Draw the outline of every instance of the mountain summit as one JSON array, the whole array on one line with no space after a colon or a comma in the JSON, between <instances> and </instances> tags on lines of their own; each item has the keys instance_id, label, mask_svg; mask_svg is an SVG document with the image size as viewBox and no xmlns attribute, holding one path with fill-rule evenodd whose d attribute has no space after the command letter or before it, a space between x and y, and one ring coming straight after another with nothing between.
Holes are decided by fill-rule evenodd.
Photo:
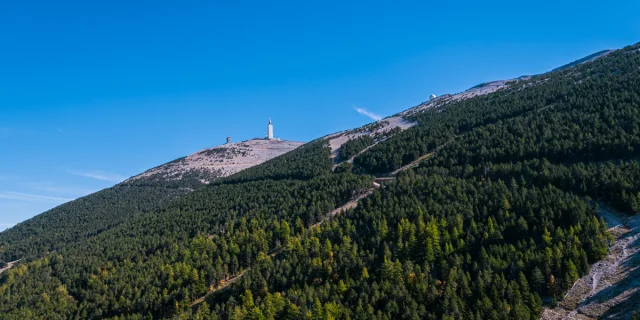
<instances>
[{"instance_id":1,"label":"mountain summit","mask_svg":"<svg viewBox=\"0 0 640 320\"><path fill-rule=\"evenodd\" d=\"M180 180L188 176L196 177L204 184L208 184L220 177L225 177L259 164L293 150L305 143L291 141L271 139L252 139L246 141L227 144L202 150L186 157L175 160L144 172L125 181L131 183L142 181L163 181Z\"/></svg>"},{"instance_id":2,"label":"mountain summit","mask_svg":"<svg viewBox=\"0 0 640 320\"><path fill-rule=\"evenodd\" d=\"M0 254L5 256L0 261L16 261L26 255L40 255L60 249L60 245L82 241L95 236L134 218L151 212L191 192L198 190L215 181L252 167L296 149L305 143L271 138L257 138L232 144L229 137L227 144L205 149L190 155L153 168L111 187L61 205L22 223L0 234ZM12 245L7 248L2 246L3 241ZM270 119L269 132L274 132ZM34 238L24 236L31 234Z\"/></svg>"}]
</instances>

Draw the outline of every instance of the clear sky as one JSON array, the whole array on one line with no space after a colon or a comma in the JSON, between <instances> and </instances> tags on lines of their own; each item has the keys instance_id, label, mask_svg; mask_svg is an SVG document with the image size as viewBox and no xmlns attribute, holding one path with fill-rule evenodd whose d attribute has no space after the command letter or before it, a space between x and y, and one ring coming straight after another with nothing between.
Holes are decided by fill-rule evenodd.
<instances>
[{"instance_id":1,"label":"clear sky","mask_svg":"<svg viewBox=\"0 0 640 320\"><path fill-rule=\"evenodd\" d=\"M0 4L0 230L62 203L109 186L152 167L220 143L229 135L236 141L264 135L269 116L274 119L275 135L288 140L307 141L333 132L366 124L372 120L356 111L356 107L385 116L416 105L432 94L456 93L485 81L543 72L603 49L617 48L640 41L640 2L628 0L614 1L414 1L28 1L5 1Z\"/></svg>"}]
</instances>

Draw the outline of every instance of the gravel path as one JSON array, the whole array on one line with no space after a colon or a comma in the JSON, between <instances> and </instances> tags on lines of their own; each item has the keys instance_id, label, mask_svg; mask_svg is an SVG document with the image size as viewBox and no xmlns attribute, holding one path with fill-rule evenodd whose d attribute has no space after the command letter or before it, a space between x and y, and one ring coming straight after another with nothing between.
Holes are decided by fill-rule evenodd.
<instances>
[{"instance_id":1,"label":"gravel path","mask_svg":"<svg viewBox=\"0 0 640 320\"><path fill-rule=\"evenodd\" d=\"M7 263L7 267L3 268L0 269L0 274L12 268L16 263L20 261L21 260L17 260L15 261L14 261Z\"/></svg>"}]
</instances>

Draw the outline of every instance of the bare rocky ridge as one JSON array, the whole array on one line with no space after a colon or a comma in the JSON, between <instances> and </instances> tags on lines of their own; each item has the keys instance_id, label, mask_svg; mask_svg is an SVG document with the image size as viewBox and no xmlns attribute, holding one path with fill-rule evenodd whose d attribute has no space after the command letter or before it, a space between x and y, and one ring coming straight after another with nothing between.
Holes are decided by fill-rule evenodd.
<instances>
[{"instance_id":1,"label":"bare rocky ridge","mask_svg":"<svg viewBox=\"0 0 640 320\"><path fill-rule=\"evenodd\" d=\"M500 80L483 83L458 94L445 94L441 96L404 111L399 114L404 117L419 113L427 109L442 107L449 103L469 99L478 96L486 95L508 87L511 84L521 81L529 80L532 76L522 76L522 77L506 80Z\"/></svg>"},{"instance_id":2,"label":"bare rocky ridge","mask_svg":"<svg viewBox=\"0 0 640 320\"><path fill-rule=\"evenodd\" d=\"M603 57L615 51L616 50L605 50L598 52L575 61L554 69L551 71L556 71L566 69L578 65L593 61Z\"/></svg>"},{"instance_id":3,"label":"bare rocky ridge","mask_svg":"<svg viewBox=\"0 0 640 320\"><path fill-rule=\"evenodd\" d=\"M300 142L262 139L254 139L246 141L228 144L202 150L186 157L178 159L160 166L156 167L129 179L124 182L131 182L141 180L178 180L190 175L197 177L202 183L207 184L220 177L225 177L240 171L259 164L295 149L305 143Z\"/></svg>"}]
</instances>

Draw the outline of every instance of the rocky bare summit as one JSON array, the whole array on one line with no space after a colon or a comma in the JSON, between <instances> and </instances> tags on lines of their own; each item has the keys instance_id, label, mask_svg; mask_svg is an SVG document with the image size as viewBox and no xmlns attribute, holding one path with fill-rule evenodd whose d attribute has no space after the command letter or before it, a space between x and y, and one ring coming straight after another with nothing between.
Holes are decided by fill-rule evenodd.
<instances>
[{"instance_id":1,"label":"rocky bare summit","mask_svg":"<svg viewBox=\"0 0 640 320\"><path fill-rule=\"evenodd\" d=\"M225 177L240 171L259 164L295 149L305 143L285 140L252 139L240 142L227 144L202 150L186 157L180 158L170 162L151 169L126 181L131 182L143 180L153 181L160 180L178 180L189 176L197 178L203 183L207 184L220 177Z\"/></svg>"}]
</instances>

